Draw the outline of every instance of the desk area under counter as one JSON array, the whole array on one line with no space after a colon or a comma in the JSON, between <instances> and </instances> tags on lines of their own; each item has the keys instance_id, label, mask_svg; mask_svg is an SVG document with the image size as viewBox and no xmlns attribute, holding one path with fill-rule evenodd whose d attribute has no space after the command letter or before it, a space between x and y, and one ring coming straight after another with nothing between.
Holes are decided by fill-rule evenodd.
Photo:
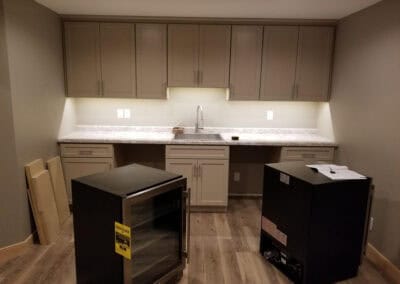
<instances>
[{"instance_id":1,"label":"desk area under counter","mask_svg":"<svg viewBox=\"0 0 400 284\"><path fill-rule=\"evenodd\" d=\"M317 161L332 162L334 158L334 152L337 145L332 141L309 130L304 132L291 130L286 132L274 130L273 134L259 133L241 133L236 131L221 132L222 139L218 141L197 140L176 140L170 131L164 131L158 132L159 129L128 131L122 132L120 127L119 132L109 131L75 132L59 139L60 149L68 190L71 179L108 170L114 167L118 167L133 163L137 163L181 174L188 178L188 185L192 189L191 204L193 210L218 212L226 210L228 203L228 196L258 197L262 195L263 164L283 161L300 161L313 162ZM232 134L240 137L238 141L229 140ZM215 133L215 128L209 131Z\"/></svg>"}]
</instances>

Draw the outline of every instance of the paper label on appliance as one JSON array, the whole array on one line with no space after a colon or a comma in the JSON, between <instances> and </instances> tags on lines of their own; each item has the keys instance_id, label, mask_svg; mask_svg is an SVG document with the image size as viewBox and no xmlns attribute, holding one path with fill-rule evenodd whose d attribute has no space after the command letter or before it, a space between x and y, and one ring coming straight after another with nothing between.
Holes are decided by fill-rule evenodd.
<instances>
[{"instance_id":1,"label":"paper label on appliance","mask_svg":"<svg viewBox=\"0 0 400 284\"><path fill-rule=\"evenodd\" d=\"M281 182L286 184L289 185L290 183L290 176L282 173L280 173L280 180Z\"/></svg>"},{"instance_id":2,"label":"paper label on appliance","mask_svg":"<svg viewBox=\"0 0 400 284\"><path fill-rule=\"evenodd\" d=\"M115 251L118 255L119 254L128 259L131 259L131 228L123 224L116 222L115 223Z\"/></svg>"}]
</instances>

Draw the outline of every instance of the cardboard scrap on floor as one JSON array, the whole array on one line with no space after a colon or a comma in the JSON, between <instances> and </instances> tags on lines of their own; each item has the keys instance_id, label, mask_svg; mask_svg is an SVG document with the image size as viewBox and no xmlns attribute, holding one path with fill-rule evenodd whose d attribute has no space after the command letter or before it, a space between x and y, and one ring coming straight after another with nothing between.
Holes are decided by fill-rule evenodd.
<instances>
[{"instance_id":1,"label":"cardboard scrap on floor","mask_svg":"<svg viewBox=\"0 0 400 284\"><path fill-rule=\"evenodd\" d=\"M56 205L59 218L60 225L64 224L70 215L69 203L68 200L65 182L60 157L57 156L47 161L47 167L50 174L54 195Z\"/></svg>"},{"instance_id":2,"label":"cardboard scrap on floor","mask_svg":"<svg viewBox=\"0 0 400 284\"><path fill-rule=\"evenodd\" d=\"M59 234L60 230L60 226L58 214L51 181L49 173L47 170L45 170L33 176L32 177L32 184L31 193L36 204L35 205L37 209L38 217L42 226L42 235L43 239L40 239L41 244L50 244L56 240Z\"/></svg>"},{"instance_id":3,"label":"cardboard scrap on floor","mask_svg":"<svg viewBox=\"0 0 400 284\"><path fill-rule=\"evenodd\" d=\"M38 159L26 165L25 166L25 171L28 184L28 195L31 206L33 213L33 215L37 230L39 239L39 240L42 244L45 240L42 221L39 217L39 215L38 210L36 205L37 203L35 199L35 196L33 196L31 191L32 187L32 177L45 170L43 161L42 159Z\"/></svg>"}]
</instances>

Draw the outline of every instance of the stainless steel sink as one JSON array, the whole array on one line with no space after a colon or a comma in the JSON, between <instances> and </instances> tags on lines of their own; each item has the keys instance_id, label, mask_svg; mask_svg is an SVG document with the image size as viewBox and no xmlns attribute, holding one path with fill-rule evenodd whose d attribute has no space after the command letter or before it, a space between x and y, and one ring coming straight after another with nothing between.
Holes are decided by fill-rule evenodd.
<instances>
[{"instance_id":1,"label":"stainless steel sink","mask_svg":"<svg viewBox=\"0 0 400 284\"><path fill-rule=\"evenodd\" d=\"M222 140L222 138L220 134L201 133L185 133L183 134L176 134L174 138L174 139L179 140Z\"/></svg>"}]
</instances>

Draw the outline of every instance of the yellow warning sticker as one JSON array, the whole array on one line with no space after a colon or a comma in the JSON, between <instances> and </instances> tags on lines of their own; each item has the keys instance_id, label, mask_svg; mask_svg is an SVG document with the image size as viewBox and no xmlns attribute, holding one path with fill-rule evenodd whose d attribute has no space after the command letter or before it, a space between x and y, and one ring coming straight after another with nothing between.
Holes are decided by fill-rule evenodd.
<instances>
[{"instance_id":1,"label":"yellow warning sticker","mask_svg":"<svg viewBox=\"0 0 400 284\"><path fill-rule=\"evenodd\" d=\"M115 223L115 251L118 255L119 254L128 259L131 259L131 228L123 224L116 222Z\"/></svg>"}]
</instances>

